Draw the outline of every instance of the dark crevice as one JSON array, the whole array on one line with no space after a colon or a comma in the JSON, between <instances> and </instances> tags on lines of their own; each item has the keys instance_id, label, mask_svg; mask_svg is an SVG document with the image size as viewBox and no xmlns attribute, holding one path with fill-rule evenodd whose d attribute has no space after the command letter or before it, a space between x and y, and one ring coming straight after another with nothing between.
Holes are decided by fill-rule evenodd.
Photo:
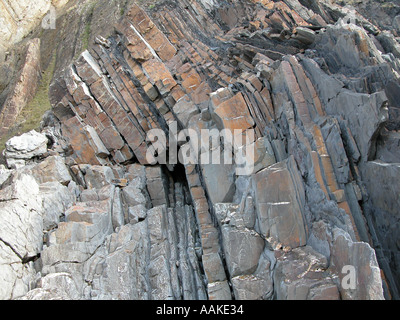
<instances>
[{"instance_id":1,"label":"dark crevice","mask_svg":"<svg viewBox=\"0 0 400 320\"><path fill-rule=\"evenodd\" d=\"M199 176L202 188L204 189L205 194L208 204L209 208L209 212L213 223L218 232L218 237L220 246L220 250L219 254L222 262L226 277L227 281L228 281L229 287L231 294L233 300L235 300L235 296L233 291L233 287L231 282L231 278L227 263L224 252L223 251L224 246L223 245L222 233L221 228L216 217L214 206L210 198L209 193L207 189L206 184L202 175L202 173L201 169L199 165L196 165L196 170Z\"/></svg>"},{"instance_id":2,"label":"dark crevice","mask_svg":"<svg viewBox=\"0 0 400 320\"><path fill-rule=\"evenodd\" d=\"M11 244L1 238L0 239L1 243L2 242L13 251L16 256L22 261L23 261L24 257L21 256L11 245Z\"/></svg>"},{"instance_id":3,"label":"dark crevice","mask_svg":"<svg viewBox=\"0 0 400 320\"><path fill-rule=\"evenodd\" d=\"M27 264L31 262L34 262L40 258L40 253L37 253L39 254L33 256L29 256L27 252L25 255L26 256L21 256L21 254L8 242L0 238L0 241L9 248L10 248L13 253L20 259L22 264Z\"/></svg>"},{"instance_id":4,"label":"dark crevice","mask_svg":"<svg viewBox=\"0 0 400 320\"><path fill-rule=\"evenodd\" d=\"M181 231L185 231L192 232L195 246L201 243L200 230L195 214L194 207L194 202L191 196L185 168L183 164L179 163L169 168L165 165L161 165L166 176L172 180L173 190L169 190L169 193L173 192L174 202L173 214L176 222L180 220L176 216L177 210L181 210L181 213L186 210L185 206L190 206L193 217L192 216L192 221L194 224L193 228L189 225L189 221L185 213L184 223L185 227ZM187 251L188 248L180 248L179 244L181 241L180 236L186 237L185 243L188 241L187 234L181 235L178 231L178 226L177 223L175 231L177 235L177 257L179 257L182 252L189 267L192 271L193 288L198 288L200 284L204 288L204 292L207 292L206 283L205 284L206 275L201 256L197 256L197 259L199 271L202 282L201 284L197 283L194 273L195 268L192 264ZM182 283L182 274L180 268L178 268L178 276L181 285ZM197 291L195 291L196 299L200 298ZM177 190L178 187L181 190Z\"/></svg>"},{"instance_id":5,"label":"dark crevice","mask_svg":"<svg viewBox=\"0 0 400 320\"><path fill-rule=\"evenodd\" d=\"M26 255L23 257L22 262L24 264L28 264L28 263L37 261L41 256L41 255L39 252L38 254L34 256L30 256Z\"/></svg>"}]
</instances>

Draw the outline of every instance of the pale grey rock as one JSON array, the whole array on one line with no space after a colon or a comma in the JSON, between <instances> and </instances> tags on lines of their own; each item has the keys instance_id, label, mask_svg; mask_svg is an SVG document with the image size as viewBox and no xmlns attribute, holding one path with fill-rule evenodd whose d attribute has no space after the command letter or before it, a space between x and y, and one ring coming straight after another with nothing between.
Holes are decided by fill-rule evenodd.
<instances>
[{"instance_id":1,"label":"pale grey rock","mask_svg":"<svg viewBox=\"0 0 400 320\"><path fill-rule=\"evenodd\" d=\"M340 298L338 287L334 282L329 273L325 271L328 265L327 259L322 255L316 252L311 247L307 246L305 247L297 248L277 259L277 264L274 273L274 277L275 295L278 300L339 300Z\"/></svg>"},{"instance_id":2,"label":"pale grey rock","mask_svg":"<svg viewBox=\"0 0 400 320\"><path fill-rule=\"evenodd\" d=\"M68 168L65 163L64 159L60 156L50 156L41 162L37 164L33 165L29 165L23 168L22 167L22 172L30 175L35 178L38 183L41 184L48 182L58 182L66 186L72 181L72 178Z\"/></svg>"},{"instance_id":3,"label":"pale grey rock","mask_svg":"<svg viewBox=\"0 0 400 320\"><path fill-rule=\"evenodd\" d=\"M225 224L222 228L223 246L229 272L232 278L238 275L246 275L251 274L256 270L260 256L264 248L264 241L258 234L253 231L231 227Z\"/></svg>"},{"instance_id":4,"label":"pale grey rock","mask_svg":"<svg viewBox=\"0 0 400 320\"><path fill-rule=\"evenodd\" d=\"M95 201L99 201L99 196L96 190L94 189L85 189L87 190L83 190L80 195L80 198L82 202Z\"/></svg>"},{"instance_id":5,"label":"pale grey rock","mask_svg":"<svg viewBox=\"0 0 400 320\"><path fill-rule=\"evenodd\" d=\"M40 185L40 192L43 198L43 202L42 204L44 212L43 219L43 227L46 232L56 227L59 223L60 219L69 208L76 202L76 198L72 192L65 186L58 182L48 182Z\"/></svg>"},{"instance_id":6,"label":"pale grey rock","mask_svg":"<svg viewBox=\"0 0 400 320\"><path fill-rule=\"evenodd\" d=\"M104 248L107 248L107 252L103 253L103 256L93 257L86 263L89 272L85 279L93 284L90 294L91 298L95 300L113 299L122 300L136 300L149 299L151 295L148 285L146 270L148 261L146 253L148 249L146 230L144 222L134 225L126 225L121 228L119 232L111 235L108 239Z\"/></svg>"},{"instance_id":7,"label":"pale grey rock","mask_svg":"<svg viewBox=\"0 0 400 320\"><path fill-rule=\"evenodd\" d=\"M43 209L39 186L32 177L24 174L17 173L12 184L6 188L0 191L0 215L2 223L0 225L0 238L11 246L21 257L37 255L41 251L42 243L42 239L43 221L42 217ZM16 229L20 232L15 232Z\"/></svg>"},{"instance_id":8,"label":"pale grey rock","mask_svg":"<svg viewBox=\"0 0 400 320\"><path fill-rule=\"evenodd\" d=\"M121 189L117 187L113 186L112 185L112 190L114 190L111 200L110 206L111 210L111 214L112 222L114 230L124 225L125 225L125 214L123 205L122 200L122 196Z\"/></svg>"},{"instance_id":9,"label":"pale grey rock","mask_svg":"<svg viewBox=\"0 0 400 320\"><path fill-rule=\"evenodd\" d=\"M305 245L307 240L307 232L304 214L305 194L303 182L293 157L290 157L287 161L281 162L263 170L254 175L253 186L255 193L256 210L261 234L266 238L271 237L285 245L294 248Z\"/></svg>"},{"instance_id":10,"label":"pale grey rock","mask_svg":"<svg viewBox=\"0 0 400 320\"><path fill-rule=\"evenodd\" d=\"M61 244L56 244L53 242L50 246L44 247L41 253L41 257L43 265L43 269L42 270L44 274L47 274L56 272L60 272L63 267L65 273L73 264L81 264L88 260L93 254L96 250L97 246L88 243L82 242L73 242Z\"/></svg>"},{"instance_id":11,"label":"pale grey rock","mask_svg":"<svg viewBox=\"0 0 400 320\"><path fill-rule=\"evenodd\" d=\"M0 191L0 218L1 222L0 227L0 280L2 284L0 291L0 299L13 299L23 296L32 286L35 280L35 276L36 272L33 267L32 263L23 263L36 256L42 251L43 243L43 218L42 197L39 190L39 186L35 180L30 176L18 172L11 177L10 185Z\"/></svg>"},{"instance_id":12,"label":"pale grey rock","mask_svg":"<svg viewBox=\"0 0 400 320\"><path fill-rule=\"evenodd\" d=\"M113 171L110 167L104 166L82 166L81 170L84 172L85 181L88 189L100 189L105 186L109 184L111 184L112 181L115 177Z\"/></svg>"},{"instance_id":13,"label":"pale grey rock","mask_svg":"<svg viewBox=\"0 0 400 320\"><path fill-rule=\"evenodd\" d=\"M6 142L6 147L4 151L4 155L6 159L8 167L11 168L21 167L24 166L26 161L36 157L42 156L43 154L47 152L47 148L48 140L46 136L39 133L33 130L28 133L26 133L20 136L11 138L10 140Z\"/></svg>"},{"instance_id":14,"label":"pale grey rock","mask_svg":"<svg viewBox=\"0 0 400 320\"><path fill-rule=\"evenodd\" d=\"M7 169L4 165L0 165L0 189L3 184L3 183L7 181L7 180L11 175L13 171L14 170L11 170Z\"/></svg>"},{"instance_id":15,"label":"pale grey rock","mask_svg":"<svg viewBox=\"0 0 400 320\"><path fill-rule=\"evenodd\" d=\"M141 178L134 178L127 187L123 188L122 189L122 194L124 201L129 207L133 207L139 205L143 205L144 207L148 207L149 205L149 196L145 190L145 186L143 184L143 179Z\"/></svg>"},{"instance_id":16,"label":"pale grey rock","mask_svg":"<svg viewBox=\"0 0 400 320\"><path fill-rule=\"evenodd\" d=\"M208 284L207 291L208 289L209 299L212 300L232 300L232 295L227 281L224 281L220 282L215 282Z\"/></svg>"},{"instance_id":17,"label":"pale grey rock","mask_svg":"<svg viewBox=\"0 0 400 320\"><path fill-rule=\"evenodd\" d=\"M146 218L147 214L147 209L142 205L135 205L137 206L129 207L128 212L128 219L132 225L133 224L134 224L144 220Z\"/></svg>"},{"instance_id":18,"label":"pale grey rock","mask_svg":"<svg viewBox=\"0 0 400 320\"><path fill-rule=\"evenodd\" d=\"M41 278L38 288L31 290L20 300L80 300L81 296L71 275L67 273L53 273Z\"/></svg>"},{"instance_id":19,"label":"pale grey rock","mask_svg":"<svg viewBox=\"0 0 400 320\"><path fill-rule=\"evenodd\" d=\"M232 202L235 191L235 170L233 165L214 164L201 165L202 175L210 198L213 204L217 203Z\"/></svg>"},{"instance_id":20,"label":"pale grey rock","mask_svg":"<svg viewBox=\"0 0 400 320\"><path fill-rule=\"evenodd\" d=\"M0 170L0 297L7 299L199 299L381 299L384 286L377 262L377 256L390 286L397 283L387 271L399 265L398 242L398 189L397 140L392 133L388 139L381 128L395 129L398 116L397 82L400 64L396 56L397 40L389 33L380 31L357 13L356 24L345 24L349 10L324 0L310 1L285 0L284 5L275 3L253 4L237 1L229 3L204 0L185 2L183 28L192 16L202 22L208 20L207 9L214 14L216 23L204 23L205 34L214 34L221 25L233 30L220 35L227 41L218 41L218 48L207 48L214 40L198 42L192 28L185 31L194 38L187 43L175 43L181 48L171 60L162 58L166 46L153 49L161 70L151 70L151 63L124 61L136 44L119 42L124 55L117 54L111 40L95 57L86 52L52 87L51 100L61 121L46 119L44 123L57 122L57 128L44 131L53 145L51 150L29 159L15 159L13 166L24 165L20 170ZM175 116L184 127L199 131L203 128L240 128L255 130L255 167L253 176L236 176L235 165L211 165L185 166L185 173L180 165L154 166L125 163L143 162L145 146L142 139L150 127L166 129ZM179 70L184 63L187 71L200 73L202 89L186 94L179 89L183 76ZM358 272L359 287L355 291L343 292L341 269L344 264L353 264ZM170 32L169 17L179 17L182 4L175 7L157 8L166 14L161 32ZM68 118L75 115L83 125L70 138L71 146L60 136L68 131ZM163 79L162 60L174 79ZM376 245L376 252L366 243L358 241L357 236ZM147 14L152 20L159 14L151 9ZM141 87L148 79L152 85L143 91ZM291 32L297 34L298 42L288 37ZM273 23L266 30L265 17ZM47 157L57 153L68 157ZM162 89L159 101L156 86ZM249 160L250 153L238 160ZM308 29L301 19L312 25ZM83 163L92 161L103 166Z\"/></svg>"},{"instance_id":21,"label":"pale grey rock","mask_svg":"<svg viewBox=\"0 0 400 320\"><path fill-rule=\"evenodd\" d=\"M331 258L332 266L337 272L340 282L339 288L342 299L347 300L384 300L383 288L380 268L377 262L375 251L370 246L368 243L360 242L353 242L352 240L346 232L338 228L334 228L333 233L333 245L331 251ZM356 273L356 287L348 289L342 285L344 277L348 274L342 271L345 266L352 266Z\"/></svg>"},{"instance_id":22,"label":"pale grey rock","mask_svg":"<svg viewBox=\"0 0 400 320\"><path fill-rule=\"evenodd\" d=\"M212 252L202 256L202 260L205 271L205 273L208 283L211 283L220 281L224 281L226 280L226 276L222 262L219 253L213 252Z\"/></svg>"},{"instance_id":23,"label":"pale grey rock","mask_svg":"<svg viewBox=\"0 0 400 320\"><path fill-rule=\"evenodd\" d=\"M273 288L271 279L267 280L253 275L242 275L244 276L239 276L232 278L232 282L235 298L238 300L264 300L269 297Z\"/></svg>"},{"instance_id":24,"label":"pale grey rock","mask_svg":"<svg viewBox=\"0 0 400 320\"><path fill-rule=\"evenodd\" d=\"M0 300L9 300L21 297L34 287L36 276L36 272L32 264L27 264L23 265L20 258L15 253L10 246L5 244L1 239L0 242L0 280L2 284L0 287Z\"/></svg>"}]
</instances>

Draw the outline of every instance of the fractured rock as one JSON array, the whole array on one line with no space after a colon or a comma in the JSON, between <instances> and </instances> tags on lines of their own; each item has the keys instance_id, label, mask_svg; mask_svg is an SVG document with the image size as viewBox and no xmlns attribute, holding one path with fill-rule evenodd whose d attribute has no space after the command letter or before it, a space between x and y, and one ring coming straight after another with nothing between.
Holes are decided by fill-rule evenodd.
<instances>
[{"instance_id":1,"label":"fractured rock","mask_svg":"<svg viewBox=\"0 0 400 320\"><path fill-rule=\"evenodd\" d=\"M11 138L6 144L6 147L4 151L4 155L6 159L9 168L13 168L20 167L25 165L26 161L31 160L32 158L41 156L47 152L47 148L48 140L46 136L37 132L33 130L28 133L26 133L20 136Z\"/></svg>"},{"instance_id":2,"label":"fractured rock","mask_svg":"<svg viewBox=\"0 0 400 320\"><path fill-rule=\"evenodd\" d=\"M283 244L294 248L305 245L307 240L307 228L303 211L305 198L303 183L300 175L298 171L293 156L286 161L281 162L258 172L254 177L254 186L256 197L256 208L260 231L265 238L272 237Z\"/></svg>"}]
</instances>

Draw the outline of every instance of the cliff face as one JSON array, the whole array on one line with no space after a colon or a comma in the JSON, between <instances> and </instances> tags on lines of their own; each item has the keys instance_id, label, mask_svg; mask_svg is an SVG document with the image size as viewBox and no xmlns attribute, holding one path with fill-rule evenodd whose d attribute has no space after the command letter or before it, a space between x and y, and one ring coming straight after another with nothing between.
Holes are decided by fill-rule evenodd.
<instances>
[{"instance_id":1,"label":"cliff face","mask_svg":"<svg viewBox=\"0 0 400 320\"><path fill-rule=\"evenodd\" d=\"M130 7L107 39L98 34L93 45L55 77L50 88L52 111L43 118L41 134L34 132L9 140L5 151L8 167L0 169L0 274L2 299L325 299L398 299L399 273L399 156L399 71L398 42L392 33L383 31L359 14L327 1L240 1L181 0L157 2L146 10L135 4ZM201 155L213 150L222 157L246 149L243 159L254 160L254 171L239 175L241 162L217 163L172 161L174 147ZM241 138L245 134L254 138L227 146L218 137L216 145L194 143L202 129L230 132ZM165 133L168 151L149 154L155 132ZM173 137L174 127L193 134L189 139ZM354 286L348 286L348 270L354 270ZM168 163L158 164L150 161L167 155Z\"/></svg>"},{"instance_id":2,"label":"cliff face","mask_svg":"<svg viewBox=\"0 0 400 320\"><path fill-rule=\"evenodd\" d=\"M7 41L7 50L0 49L0 150L4 150L4 143L14 135L21 134L39 126L40 118L46 110L51 108L48 96L48 81L58 74L91 45L95 44L95 38L99 35L107 37L114 31L113 26L133 2L133 0L100 1L94 0L52 1L53 9L37 15L22 19L22 22L30 23L30 28L26 30L25 35L22 40L13 45L14 40ZM24 113L29 113L36 105L36 109L28 119L23 117ZM28 3L20 7L27 8L36 4ZM48 22L47 18L51 15L55 19ZM4 164L4 160L0 155L0 162ZM12 3L15 7L18 2Z\"/></svg>"},{"instance_id":3,"label":"cliff face","mask_svg":"<svg viewBox=\"0 0 400 320\"><path fill-rule=\"evenodd\" d=\"M6 0L2 0L0 3L0 21L2 27L0 31L0 51L7 49L14 44L22 40L41 20L49 11L51 6L58 8L66 4L69 0L44 0L34 1L12 0L14 1ZM2 60L2 56L0 56L0 60Z\"/></svg>"}]
</instances>

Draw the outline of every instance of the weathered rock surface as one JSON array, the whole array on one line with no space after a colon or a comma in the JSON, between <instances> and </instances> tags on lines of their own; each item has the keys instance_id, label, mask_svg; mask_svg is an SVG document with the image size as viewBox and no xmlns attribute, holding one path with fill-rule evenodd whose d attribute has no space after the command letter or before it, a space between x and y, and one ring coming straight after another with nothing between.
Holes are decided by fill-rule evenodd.
<instances>
[{"instance_id":1,"label":"weathered rock surface","mask_svg":"<svg viewBox=\"0 0 400 320\"><path fill-rule=\"evenodd\" d=\"M398 92L400 67L396 38L386 34L358 13L354 20L349 9L326 1L183 1L163 1L147 11L135 4L122 16L110 38L101 38L55 77L50 90L54 119L42 130L51 141L38 160L35 147L18 149L30 162L11 168L14 154L5 152L10 169L0 168L0 275L7 285L1 287L0 298L5 299L281 299L399 299L398 192ZM198 145L193 137L170 137L175 120L178 128L199 134L202 129L234 131L237 138L251 132L252 139L223 146L219 136L214 144ZM172 149L176 147L200 155L215 150L219 156L247 150L232 163L174 162ZM153 129L165 132L168 149L152 157L168 155L169 164L153 164L148 155ZM348 289L345 271L350 266L355 272L356 286ZM254 169L243 176L236 169L254 159Z\"/></svg>"},{"instance_id":2,"label":"weathered rock surface","mask_svg":"<svg viewBox=\"0 0 400 320\"><path fill-rule=\"evenodd\" d=\"M36 38L29 41L27 45L23 66L18 74L14 85L11 84L12 87L8 96L0 110L0 125L1 123L0 134L2 135L6 134L13 124L22 110L35 95L39 80L41 76L41 60L40 56L41 44L40 39ZM8 77L5 73L3 76ZM1 5L5 3L3 1Z\"/></svg>"},{"instance_id":3,"label":"weathered rock surface","mask_svg":"<svg viewBox=\"0 0 400 320\"><path fill-rule=\"evenodd\" d=\"M7 165L11 168L15 168L21 166L23 166L27 163L25 162L37 157L43 156L47 151L48 140L46 136L37 132L34 129L33 131L11 139L6 143L6 148L4 151L4 155L7 160Z\"/></svg>"}]
</instances>

